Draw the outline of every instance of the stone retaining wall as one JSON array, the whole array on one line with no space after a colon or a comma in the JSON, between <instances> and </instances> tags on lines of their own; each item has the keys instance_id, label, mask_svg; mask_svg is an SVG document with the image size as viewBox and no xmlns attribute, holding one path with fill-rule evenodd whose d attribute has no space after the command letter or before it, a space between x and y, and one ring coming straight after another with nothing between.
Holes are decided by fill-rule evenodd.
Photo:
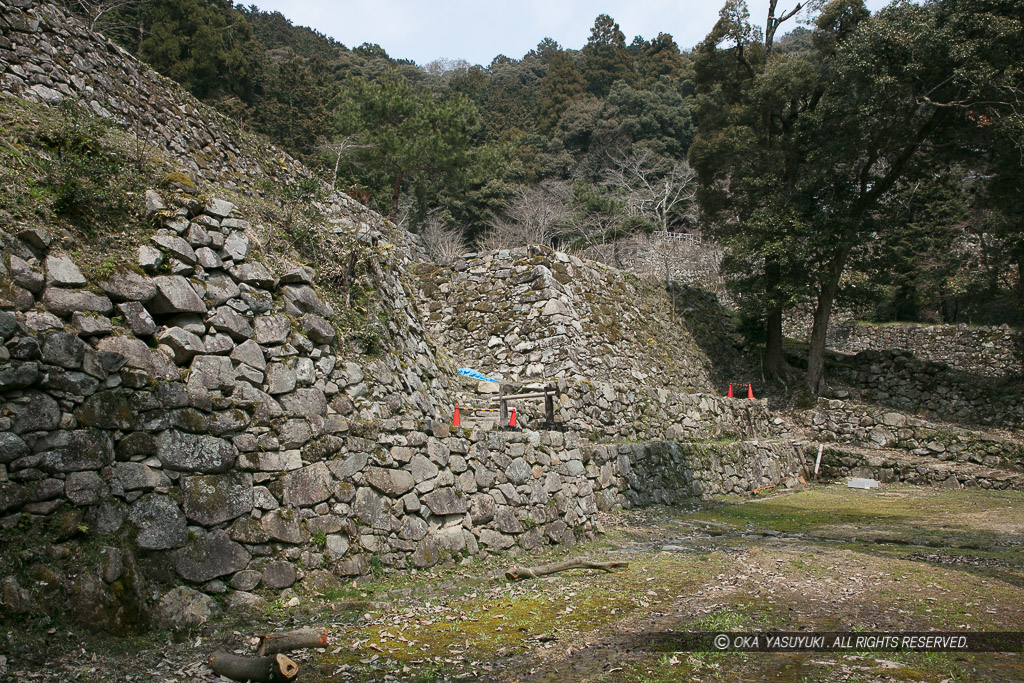
<instances>
[{"instance_id":1,"label":"stone retaining wall","mask_svg":"<svg viewBox=\"0 0 1024 683\"><path fill-rule=\"evenodd\" d=\"M1002 435L972 431L949 425L941 425L901 413L844 401L820 399L815 409L796 413L796 422L815 442L847 444L868 449L901 449L913 455L1024 471L1024 444Z\"/></svg>"},{"instance_id":2,"label":"stone retaining wall","mask_svg":"<svg viewBox=\"0 0 1024 683\"><path fill-rule=\"evenodd\" d=\"M842 353L853 354L867 350L902 350L911 353L918 359L937 362L964 373L993 378L1015 377L1024 374L1024 334L1008 326L974 327L966 325L880 324L853 322L833 326L829 333L828 348Z\"/></svg>"},{"instance_id":3,"label":"stone retaining wall","mask_svg":"<svg viewBox=\"0 0 1024 683\"><path fill-rule=\"evenodd\" d=\"M1019 429L1024 423L1024 384L1008 378L1001 379L967 376L940 363L919 360L903 351L864 351L854 356L828 362L826 377L859 389L862 400L891 406L902 411L917 413L932 419Z\"/></svg>"}]
</instances>

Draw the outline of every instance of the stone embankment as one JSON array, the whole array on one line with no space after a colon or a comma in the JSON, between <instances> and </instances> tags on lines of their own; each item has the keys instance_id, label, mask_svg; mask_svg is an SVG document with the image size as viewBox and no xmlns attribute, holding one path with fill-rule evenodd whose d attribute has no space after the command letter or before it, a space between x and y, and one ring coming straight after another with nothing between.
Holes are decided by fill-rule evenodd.
<instances>
[{"instance_id":1,"label":"stone embankment","mask_svg":"<svg viewBox=\"0 0 1024 683\"><path fill-rule=\"evenodd\" d=\"M1011 379L974 376L951 370L945 363L919 360L903 350L886 351L864 351L852 356L829 362L827 371L829 378L853 389L855 397L867 402L887 405L902 411L918 413L930 419L1015 429L1024 425L1024 385Z\"/></svg>"},{"instance_id":2,"label":"stone embankment","mask_svg":"<svg viewBox=\"0 0 1024 683\"><path fill-rule=\"evenodd\" d=\"M1024 376L1024 333L1008 326L929 325L905 323L901 324L875 324L862 322L837 324L830 330L828 348L846 354L856 354L862 351L878 351L901 350L909 353L920 360L941 363L953 370L979 377L995 379Z\"/></svg>"},{"instance_id":3,"label":"stone embankment","mask_svg":"<svg viewBox=\"0 0 1024 683\"><path fill-rule=\"evenodd\" d=\"M662 387L681 392L711 392L710 364L674 312L672 304L664 289L618 270L543 247L534 247L465 255L446 268L422 263L416 271L420 281L420 307L432 338L461 366L467 365L509 382L547 381L558 378Z\"/></svg>"}]
</instances>

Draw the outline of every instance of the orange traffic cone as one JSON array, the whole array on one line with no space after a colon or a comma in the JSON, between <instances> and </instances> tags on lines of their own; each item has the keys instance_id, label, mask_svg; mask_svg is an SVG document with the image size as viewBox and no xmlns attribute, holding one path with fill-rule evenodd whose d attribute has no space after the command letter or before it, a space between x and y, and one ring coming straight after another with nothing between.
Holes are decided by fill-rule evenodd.
<instances>
[{"instance_id":1,"label":"orange traffic cone","mask_svg":"<svg viewBox=\"0 0 1024 683\"><path fill-rule=\"evenodd\" d=\"M516 409L513 407L511 410L510 420L508 426L512 428L517 428L517 420Z\"/></svg>"},{"instance_id":2,"label":"orange traffic cone","mask_svg":"<svg viewBox=\"0 0 1024 683\"><path fill-rule=\"evenodd\" d=\"M733 384L729 382L727 397L732 398L734 394L733 393Z\"/></svg>"},{"instance_id":3,"label":"orange traffic cone","mask_svg":"<svg viewBox=\"0 0 1024 683\"><path fill-rule=\"evenodd\" d=\"M458 428L461 424L459 405L456 403L455 405L452 425Z\"/></svg>"},{"instance_id":4,"label":"orange traffic cone","mask_svg":"<svg viewBox=\"0 0 1024 683\"><path fill-rule=\"evenodd\" d=\"M748 383L748 387L747 398L749 399L753 399L754 397L752 390L752 385Z\"/></svg>"}]
</instances>

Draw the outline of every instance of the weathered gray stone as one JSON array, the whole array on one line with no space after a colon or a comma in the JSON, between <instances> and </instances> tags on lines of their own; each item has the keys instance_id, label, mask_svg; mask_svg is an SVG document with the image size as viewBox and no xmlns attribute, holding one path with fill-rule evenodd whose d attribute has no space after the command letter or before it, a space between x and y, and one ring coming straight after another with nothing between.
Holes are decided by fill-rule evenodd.
<instances>
[{"instance_id":1,"label":"weathered gray stone","mask_svg":"<svg viewBox=\"0 0 1024 683\"><path fill-rule=\"evenodd\" d=\"M4 341L12 337L18 331L18 326L17 317L12 313L5 311L0 311L0 341Z\"/></svg>"},{"instance_id":2,"label":"weathered gray stone","mask_svg":"<svg viewBox=\"0 0 1024 683\"><path fill-rule=\"evenodd\" d=\"M61 411L55 400L48 395L40 392L33 391L26 394L27 402L10 404L10 409L13 413L14 417L11 429L15 434L22 434L27 432L55 430L60 424Z\"/></svg>"},{"instance_id":3,"label":"weathered gray stone","mask_svg":"<svg viewBox=\"0 0 1024 683\"><path fill-rule=\"evenodd\" d=\"M47 363L69 369L77 369L81 368L86 346L77 336L61 332L46 335L41 352L42 360Z\"/></svg>"},{"instance_id":4,"label":"weathered gray stone","mask_svg":"<svg viewBox=\"0 0 1024 683\"><path fill-rule=\"evenodd\" d=\"M281 498L283 504L296 507L304 507L311 506L329 499L333 492L333 479L329 470L325 463L321 462L293 471L281 478L280 483L282 493Z\"/></svg>"},{"instance_id":5,"label":"weathered gray stone","mask_svg":"<svg viewBox=\"0 0 1024 683\"><path fill-rule=\"evenodd\" d=\"M465 514L467 510L465 497L460 493L449 487L445 487L430 492L422 497L422 501L433 514L438 516L456 514Z\"/></svg>"},{"instance_id":6,"label":"weathered gray stone","mask_svg":"<svg viewBox=\"0 0 1024 683\"><path fill-rule=\"evenodd\" d=\"M121 268L100 280L100 286L111 300L121 302L130 301L145 303L152 299L157 294L157 288L152 279L127 268Z\"/></svg>"},{"instance_id":7,"label":"weathered gray stone","mask_svg":"<svg viewBox=\"0 0 1024 683\"><path fill-rule=\"evenodd\" d=\"M185 586L178 586L167 593L161 598L156 610L156 622L160 627L172 630L185 630L199 628L208 622L220 610L212 598L200 592Z\"/></svg>"},{"instance_id":8,"label":"weathered gray stone","mask_svg":"<svg viewBox=\"0 0 1024 683\"><path fill-rule=\"evenodd\" d=\"M493 522L496 529L502 533L511 534L517 534L524 532L524 527L518 518L517 518L513 509L509 507L500 507L495 513Z\"/></svg>"},{"instance_id":9,"label":"weathered gray stone","mask_svg":"<svg viewBox=\"0 0 1024 683\"><path fill-rule=\"evenodd\" d=\"M510 548L515 542L513 537L491 529L483 529L480 534L480 543L490 548L503 549Z\"/></svg>"},{"instance_id":10,"label":"weathered gray stone","mask_svg":"<svg viewBox=\"0 0 1024 683\"><path fill-rule=\"evenodd\" d=\"M147 189L145 193L145 213L147 217L159 212L167 210L167 207L163 200L155 190Z\"/></svg>"},{"instance_id":11,"label":"weathered gray stone","mask_svg":"<svg viewBox=\"0 0 1024 683\"><path fill-rule=\"evenodd\" d=\"M49 248L52 241L52 237L47 230L39 228L29 228L19 232L18 237L35 249L44 251Z\"/></svg>"},{"instance_id":12,"label":"weathered gray stone","mask_svg":"<svg viewBox=\"0 0 1024 683\"><path fill-rule=\"evenodd\" d=\"M113 309L113 305L107 297L94 294L88 291L64 289L53 287L47 287L43 295L42 301L47 310L62 316L68 316L77 311L99 313L105 315L109 314Z\"/></svg>"},{"instance_id":13,"label":"weathered gray stone","mask_svg":"<svg viewBox=\"0 0 1024 683\"><path fill-rule=\"evenodd\" d=\"M202 300L186 279L178 275L171 276L160 276L152 279L158 290L153 298L149 301L147 307L153 314L162 315L185 313L199 313L204 314L208 311Z\"/></svg>"},{"instance_id":14,"label":"weathered gray stone","mask_svg":"<svg viewBox=\"0 0 1024 683\"><path fill-rule=\"evenodd\" d=\"M202 246L196 250L196 256L198 265L207 270L218 269L223 267L223 262L216 252L208 246Z\"/></svg>"},{"instance_id":15,"label":"weathered gray stone","mask_svg":"<svg viewBox=\"0 0 1024 683\"><path fill-rule=\"evenodd\" d=\"M169 359L161 353L152 350L142 341L133 337L125 336L114 336L102 339L97 345L98 351L119 354L125 358L125 364L129 367L140 369L145 371L156 379L174 380L180 378L178 369Z\"/></svg>"},{"instance_id":16,"label":"weathered gray stone","mask_svg":"<svg viewBox=\"0 0 1024 683\"><path fill-rule=\"evenodd\" d=\"M303 267L292 268L281 277L280 284L312 284L316 274L314 269L308 266L301 266Z\"/></svg>"},{"instance_id":17,"label":"weathered gray stone","mask_svg":"<svg viewBox=\"0 0 1024 683\"><path fill-rule=\"evenodd\" d=\"M167 430L157 435L157 455L164 467L178 471L210 473L221 473L229 470L236 460L235 448L229 441L209 435L191 434L174 430Z\"/></svg>"},{"instance_id":18,"label":"weathered gray stone","mask_svg":"<svg viewBox=\"0 0 1024 683\"><path fill-rule=\"evenodd\" d=\"M58 432L54 435L52 446L44 453L40 465L44 470L52 472L68 472L100 469L113 461L113 443L110 433L93 430L74 430Z\"/></svg>"},{"instance_id":19,"label":"weathered gray stone","mask_svg":"<svg viewBox=\"0 0 1024 683\"><path fill-rule=\"evenodd\" d=\"M221 274L211 274L206 281L206 292L205 297L215 306L219 306L233 299L237 299L240 296L241 292L237 284L228 276Z\"/></svg>"},{"instance_id":20,"label":"weathered gray stone","mask_svg":"<svg viewBox=\"0 0 1024 683\"><path fill-rule=\"evenodd\" d=\"M265 514L260 520L263 528L271 539L295 545L306 543L309 539L309 533L302 526L298 515L293 508L279 508Z\"/></svg>"},{"instance_id":21,"label":"weathered gray stone","mask_svg":"<svg viewBox=\"0 0 1024 683\"><path fill-rule=\"evenodd\" d=\"M258 343L250 339L240 344L231 352L230 357L233 360L250 366L258 370L263 371L267 369L267 365L263 351Z\"/></svg>"},{"instance_id":22,"label":"weathered gray stone","mask_svg":"<svg viewBox=\"0 0 1024 683\"><path fill-rule=\"evenodd\" d=\"M208 232L199 223L190 223L190 224L185 236L186 240L193 249L197 248L208 247L212 241ZM196 257L198 261L198 253Z\"/></svg>"},{"instance_id":23,"label":"weathered gray stone","mask_svg":"<svg viewBox=\"0 0 1024 683\"><path fill-rule=\"evenodd\" d=\"M343 536L336 534L331 534L326 537L325 551L330 559L339 559L345 556L350 547L348 540Z\"/></svg>"},{"instance_id":24,"label":"weathered gray stone","mask_svg":"<svg viewBox=\"0 0 1024 683\"><path fill-rule=\"evenodd\" d=\"M99 392L87 398L75 413L76 418L82 427L94 427L102 429L113 429L128 430L134 425L134 419L131 392L121 389L113 389Z\"/></svg>"},{"instance_id":25,"label":"weathered gray stone","mask_svg":"<svg viewBox=\"0 0 1024 683\"><path fill-rule=\"evenodd\" d=\"M0 464L5 464L29 455L29 448L22 438L11 432L3 430L0 434Z\"/></svg>"},{"instance_id":26,"label":"weathered gray stone","mask_svg":"<svg viewBox=\"0 0 1024 683\"><path fill-rule=\"evenodd\" d=\"M483 492L482 494L475 495L470 498L469 511L473 524L479 526L489 523L494 517L496 509L496 505L492 496Z\"/></svg>"},{"instance_id":27,"label":"weathered gray stone","mask_svg":"<svg viewBox=\"0 0 1024 683\"><path fill-rule=\"evenodd\" d=\"M276 283L275 278L261 263L253 261L234 266L228 269L229 274L238 283L242 283L261 288L273 288Z\"/></svg>"},{"instance_id":28,"label":"weathered gray stone","mask_svg":"<svg viewBox=\"0 0 1024 683\"><path fill-rule=\"evenodd\" d=\"M164 264L164 256L158 249L150 245L141 245L138 249L137 261L139 266L148 273L154 273Z\"/></svg>"},{"instance_id":29,"label":"weathered gray stone","mask_svg":"<svg viewBox=\"0 0 1024 683\"><path fill-rule=\"evenodd\" d=\"M202 206L204 212L219 219L228 218L234 210L234 205L227 201L215 198L210 198Z\"/></svg>"},{"instance_id":30,"label":"weathered gray stone","mask_svg":"<svg viewBox=\"0 0 1024 683\"><path fill-rule=\"evenodd\" d=\"M221 390L229 394L235 384L236 372L231 360L225 356L197 355L192 361L189 383L200 382L207 390Z\"/></svg>"},{"instance_id":31,"label":"weathered gray stone","mask_svg":"<svg viewBox=\"0 0 1024 683\"><path fill-rule=\"evenodd\" d=\"M125 491L148 490L170 486L170 479L161 471L140 462L118 462L113 465L115 474L121 485ZM120 442L117 449L120 450Z\"/></svg>"},{"instance_id":32,"label":"weathered gray stone","mask_svg":"<svg viewBox=\"0 0 1024 683\"><path fill-rule=\"evenodd\" d=\"M241 232L232 232L225 241L224 250L227 255L236 262L242 262L247 258L250 246L250 242L247 236Z\"/></svg>"},{"instance_id":33,"label":"weathered gray stone","mask_svg":"<svg viewBox=\"0 0 1024 683\"><path fill-rule=\"evenodd\" d=\"M254 334L253 328L247 319L231 308L227 306L223 306L218 308L214 316L210 318L210 325L215 329L225 332L237 341L247 340L252 338Z\"/></svg>"},{"instance_id":34,"label":"weathered gray stone","mask_svg":"<svg viewBox=\"0 0 1024 683\"><path fill-rule=\"evenodd\" d=\"M417 454L410 459L409 468L416 483L434 478L438 473L438 467L423 455Z\"/></svg>"},{"instance_id":35,"label":"weathered gray stone","mask_svg":"<svg viewBox=\"0 0 1024 683\"><path fill-rule=\"evenodd\" d=\"M141 498L132 505L128 520L139 529L135 542L143 549L152 550L170 549L183 546L188 540L185 517L178 506L170 497L160 494L153 494Z\"/></svg>"},{"instance_id":36,"label":"weathered gray stone","mask_svg":"<svg viewBox=\"0 0 1024 683\"><path fill-rule=\"evenodd\" d=\"M129 302L117 304L117 311L124 318L125 322L129 329L135 336L140 337L148 336L154 334L157 328L156 324L152 317L142 304L138 302Z\"/></svg>"},{"instance_id":37,"label":"weathered gray stone","mask_svg":"<svg viewBox=\"0 0 1024 683\"><path fill-rule=\"evenodd\" d=\"M276 561L269 563L263 567L262 578L262 583L266 588L279 590L289 587L295 583L296 579L296 572L294 567L290 562L284 561Z\"/></svg>"},{"instance_id":38,"label":"weathered gray stone","mask_svg":"<svg viewBox=\"0 0 1024 683\"><path fill-rule=\"evenodd\" d=\"M230 584L231 588L238 591L251 591L259 585L261 578L260 572L247 569L237 572L231 579Z\"/></svg>"},{"instance_id":39,"label":"weathered gray stone","mask_svg":"<svg viewBox=\"0 0 1024 683\"><path fill-rule=\"evenodd\" d=\"M9 391L19 389L26 388L36 383L40 376L38 363L32 362L26 362L24 363L17 362L0 365L0 391Z\"/></svg>"},{"instance_id":40,"label":"weathered gray stone","mask_svg":"<svg viewBox=\"0 0 1024 683\"><path fill-rule=\"evenodd\" d=\"M262 316L255 319L255 340L262 345L267 345L282 344L286 342L291 331L291 325L289 320L283 316L276 315L274 316Z\"/></svg>"},{"instance_id":41,"label":"weathered gray stone","mask_svg":"<svg viewBox=\"0 0 1024 683\"><path fill-rule=\"evenodd\" d=\"M269 311L273 308L273 297L270 292L247 284L239 285L240 295L243 301L249 308L254 315L260 315Z\"/></svg>"},{"instance_id":42,"label":"weathered gray stone","mask_svg":"<svg viewBox=\"0 0 1024 683\"><path fill-rule=\"evenodd\" d=\"M355 514L365 524L378 530L389 530L391 526L390 503L383 497L368 487L360 487L356 492L353 504L353 510Z\"/></svg>"},{"instance_id":43,"label":"weathered gray stone","mask_svg":"<svg viewBox=\"0 0 1024 683\"><path fill-rule=\"evenodd\" d=\"M10 257L10 274L15 284L35 294L37 294L42 291L46 283L46 279L43 274L38 271L27 262L23 260L13 253ZM1 276L6 274L0 271ZM2 266L2 261L0 261L0 266Z\"/></svg>"},{"instance_id":44,"label":"weathered gray stone","mask_svg":"<svg viewBox=\"0 0 1024 683\"><path fill-rule=\"evenodd\" d=\"M307 335L310 340L317 344L331 344L337 339L337 332L331 324L321 317L313 314L307 314L302 317L300 323L302 331Z\"/></svg>"},{"instance_id":45,"label":"weathered gray stone","mask_svg":"<svg viewBox=\"0 0 1024 683\"><path fill-rule=\"evenodd\" d=\"M96 472L89 471L70 472L65 481L65 495L72 504L81 506L90 505L97 503L106 490L106 485Z\"/></svg>"},{"instance_id":46,"label":"weathered gray stone","mask_svg":"<svg viewBox=\"0 0 1024 683\"><path fill-rule=\"evenodd\" d=\"M532 470L529 464L522 458L515 458L506 468L505 473L510 482L515 485L523 484L530 480L532 474Z\"/></svg>"},{"instance_id":47,"label":"weathered gray stone","mask_svg":"<svg viewBox=\"0 0 1024 683\"><path fill-rule=\"evenodd\" d=\"M377 490L392 498L400 497L414 487L416 482L411 474L405 471L378 467L370 467L366 472L367 482Z\"/></svg>"},{"instance_id":48,"label":"weathered gray stone","mask_svg":"<svg viewBox=\"0 0 1024 683\"><path fill-rule=\"evenodd\" d=\"M192 540L185 546L180 548L173 553L173 562L176 572L185 580L195 582L203 582L245 569L251 557L242 546L232 541L225 530L215 529Z\"/></svg>"},{"instance_id":49,"label":"weathered gray stone","mask_svg":"<svg viewBox=\"0 0 1024 683\"><path fill-rule=\"evenodd\" d=\"M151 237L151 241L160 248L167 251L172 257L177 259L183 263L191 266L196 264L197 259L194 251L187 241L179 237L171 235L156 235Z\"/></svg>"},{"instance_id":50,"label":"weathered gray stone","mask_svg":"<svg viewBox=\"0 0 1024 683\"><path fill-rule=\"evenodd\" d=\"M110 319L104 316L84 314L80 312L75 312L72 316L72 324L78 331L77 333L79 337L84 337L103 336L111 333L113 329Z\"/></svg>"},{"instance_id":51,"label":"weathered gray stone","mask_svg":"<svg viewBox=\"0 0 1024 683\"><path fill-rule=\"evenodd\" d=\"M46 277L48 286L72 288L84 287L87 283L86 279L70 257L64 255L50 254L45 261Z\"/></svg>"},{"instance_id":52,"label":"weathered gray stone","mask_svg":"<svg viewBox=\"0 0 1024 683\"><path fill-rule=\"evenodd\" d=\"M267 392L272 395L284 394L292 391L296 388L297 379L295 370L282 363L271 363L266 368L266 374Z\"/></svg>"},{"instance_id":53,"label":"weathered gray stone","mask_svg":"<svg viewBox=\"0 0 1024 683\"><path fill-rule=\"evenodd\" d=\"M187 518L203 526L213 526L240 516L251 511L254 505L252 475L244 472L230 472L225 474L182 477L181 484L183 499L182 507Z\"/></svg>"},{"instance_id":54,"label":"weathered gray stone","mask_svg":"<svg viewBox=\"0 0 1024 683\"><path fill-rule=\"evenodd\" d=\"M174 362L179 365L188 364L196 354L204 354L206 350L203 340L195 334L180 327L167 328L157 336L158 343L169 348L172 352Z\"/></svg>"},{"instance_id":55,"label":"weathered gray stone","mask_svg":"<svg viewBox=\"0 0 1024 683\"><path fill-rule=\"evenodd\" d=\"M278 400L285 411L299 417L312 417L326 415L327 403L322 391L314 388L303 388L281 396Z\"/></svg>"},{"instance_id":56,"label":"weathered gray stone","mask_svg":"<svg viewBox=\"0 0 1024 683\"><path fill-rule=\"evenodd\" d=\"M297 317L307 313L325 317L333 314L333 310L323 302L311 287L307 285L285 285L281 289L284 299L286 312L290 315Z\"/></svg>"}]
</instances>

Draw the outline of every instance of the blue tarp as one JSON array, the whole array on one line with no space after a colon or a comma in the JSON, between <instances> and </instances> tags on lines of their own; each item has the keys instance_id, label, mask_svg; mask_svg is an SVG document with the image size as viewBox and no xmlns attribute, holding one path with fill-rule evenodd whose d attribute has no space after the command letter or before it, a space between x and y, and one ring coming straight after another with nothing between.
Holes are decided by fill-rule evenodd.
<instances>
[{"instance_id":1,"label":"blue tarp","mask_svg":"<svg viewBox=\"0 0 1024 683\"><path fill-rule=\"evenodd\" d=\"M463 375L471 378L491 382L500 383L500 380L487 377L478 371L468 367L466 368L459 368L458 372Z\"/></svg>"}]
</instances>

